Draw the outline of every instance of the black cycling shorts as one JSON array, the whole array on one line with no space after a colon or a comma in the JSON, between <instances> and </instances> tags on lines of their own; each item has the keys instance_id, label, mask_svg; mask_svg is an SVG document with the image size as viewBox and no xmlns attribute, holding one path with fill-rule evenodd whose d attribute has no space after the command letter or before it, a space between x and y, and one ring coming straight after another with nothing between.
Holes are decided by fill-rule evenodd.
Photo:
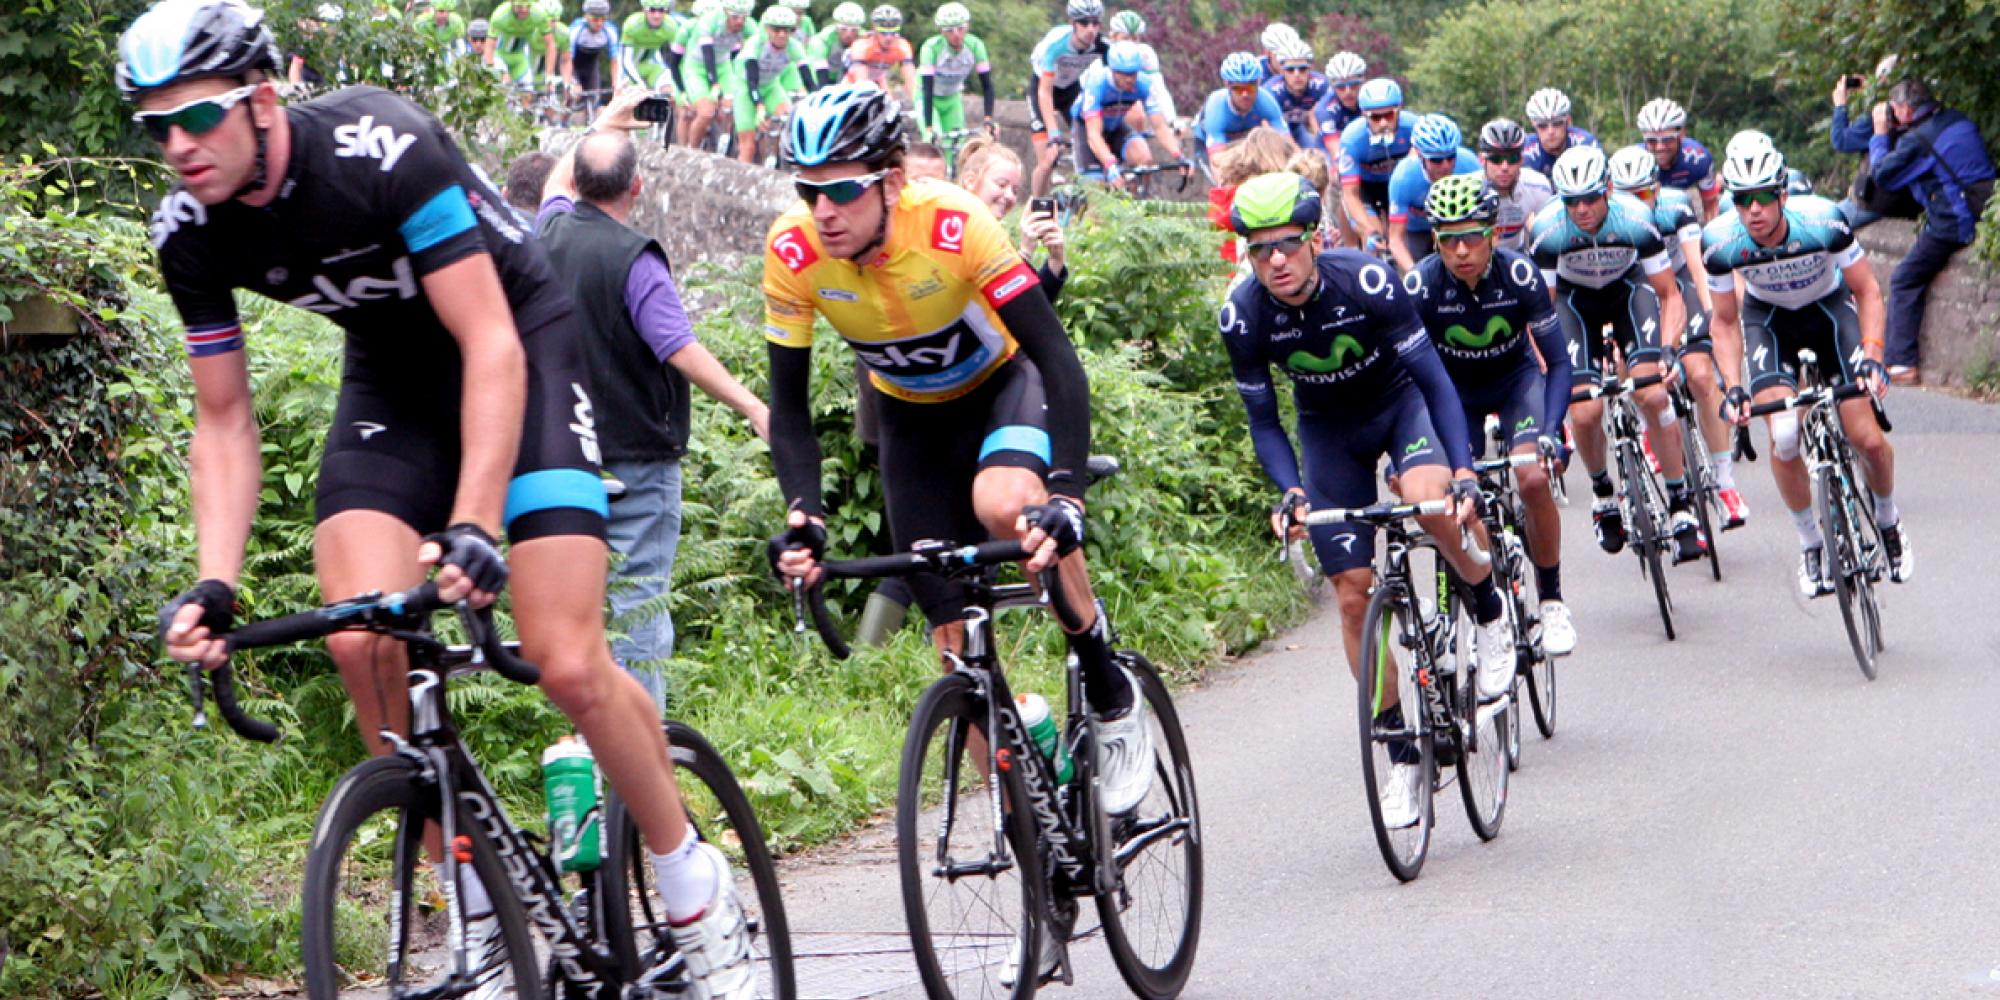
<instances>
[{"instance_id":1,"label":"black cycling shorts","mask_svg":"<svg viewBox=\"0 0 2000 1000\"><path fill-rule=\"evenodd\" d=\"M320 468L315 501L316 523L348 510L375 510L398 518L422 535L445 529L456 495L461 453L460 413L461 373L455 349L429 358L371 358L349 347L336 409ZM567 313L522 337L529 371L525 421L504 515L505 533L515 543L538 537L576 534L605 539L608 507L576 319Z\"/></svg>"},{"instance_id":2,"label":"black cycling shorts","mask_svg":"<svg viewBox=\"0 0 2000 1000\"><path fill-rule=\"evenodd\" d=\"M1663 352L1659 296L1648 280L1628 277L1598 289L1560 283L1556 294L1556 311L1570 350L1574 385L1601 385L1599 366L1601 351L1601 330L1607 323L1613 327L1613 336L1628 366L1659 361Z\"/></svg>"},{"instance_id":3,"label":"black cycling shorts","mask_svg":"<svg viewBox=\"0 0 2000 1000\"><path fill-rule=\"evenodd\" d=\"M1803 308L1794 310L1778 307L1746 295L1742 301L1742 327L1745 358L1750 372L1750 390L1753 395L1776 384L1797 389L1797 354L1802 348L1814 351L1822 377L1833 385L1850 383L1863 355L1857 308L1849 291L1843 283L1835 292Z\"/></svg>"},{"instance_id":4,"label":"black cycling shorts","mask_svg":"<svg viewBox=\"0 0 2000 1000\"><path fill-rule=\"evenodd\" d=\"M880 458L891 539L896 551L906 551L918 541L939 540L974 544L988 537L973 507L972 486L977 473L992 467L1025 468L1044 478L1049 470L1050 452L1045 391L1039 372L1025 356L1015 356L968 395L940 403L917 403L882 394L879 402ZM933 627L961 619L965 601L962 587L937 576L910 577L911 591Z\"/></svg>"},{"instance_id":5,"label":"black cycling shorts","mask_svg":"<svg viewBox=\"0 0 2000 1000\"><path fill-rule=\"evenodd\" d=\"M1036 135L1050 134L1050 130L1042 115L1043 109L1039 100L1039 79L1031 79L1026 92L1026 97L1030 112L1030 133ZM1067 87L1055 87L1052 92L1052 100L1055 107L1060 112L1073 106L1081 92L1081 82Z\"/></svg>"},{"instance_id":6,"label":"black cycling shorts","mask_svg":"<svg viewBox=\"0 0 2000 1000\"><path fill-rule=\"evenodd\" d=\"M1389 401L1360 422L1351 415L1301 412L1297 421L1306 491L1312 509L1365 506L1376 501L1376 468L1385 454L1398 472L1422 465L1449 466L1442 443L1434 430L1425 396L1413 385L1398 399ZM1347 522L1310 527L1310 537L1324 573L1330 575L1372 564L1374 526Z\"/></svg>"},{"instance_id":7,"label":"black cycling shorts","mask_svg":"<svg viewBox=\"0 0 2000 1000\"><path fill-rule=\"evenodd\" d=\"M1510 374L1478 386L1461 384L1457 386L1465 414L1468 438L1475 458L1484 457L1487 440L1483 430L1487 414L1498 414L1505 447L1509 453L1525 445L1532 447L1540 436L1561 437L1561 417L1549 422L1544 414L1544 374L1531 357Z\"/></svg>"}]
</instances>

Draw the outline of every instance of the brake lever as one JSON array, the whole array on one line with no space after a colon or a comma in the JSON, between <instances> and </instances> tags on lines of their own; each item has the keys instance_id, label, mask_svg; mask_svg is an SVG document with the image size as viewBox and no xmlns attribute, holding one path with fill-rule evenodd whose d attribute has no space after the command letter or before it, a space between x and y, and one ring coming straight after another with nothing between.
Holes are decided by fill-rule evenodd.
<instances>
[{"instance_id":1,"label":"brake lever","mask_svg":"<svg viewBox=\"0 0 2000 1000\"><path fill-rule=\"evenodd\" d=\"M806 589L801 578L793 578L787 583L791 594L795 618L793 631L795 635L804 635L807 631L807 618Z\"/></svg>"},{"instance_id":2,"label":"brake lever","mask_svg":"<svg viewBox=\"0 0 2000 1000\"><path fill-rule=\"evenodd\" d=\"M206 681L204 668L197 662L187 664L189 694L193 709L192 729L200 730L207 728L206 705Z\"/></svg>"}]
</instances>

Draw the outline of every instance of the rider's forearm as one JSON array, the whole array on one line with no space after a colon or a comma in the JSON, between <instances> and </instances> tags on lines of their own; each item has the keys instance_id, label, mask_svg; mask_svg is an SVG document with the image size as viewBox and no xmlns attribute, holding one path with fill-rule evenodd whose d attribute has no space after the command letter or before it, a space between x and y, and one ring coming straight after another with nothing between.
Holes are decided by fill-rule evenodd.
<instances>
[{"instance_id":1,"label":"rider's forearm","mask_svg":"<svg viewBox=\"0 0 2000 1000\"><path fill-rule=\"evenodd\" d=\"M754 103L761 105L762 101L761 86L761 64L759 60L744 60L740 65L747 86L748 94Z\"/></svg>"},{"instance_id":2,"label":"rider's forearm","mask_svg":"<svg viewBox=\"0 0 2000 1000\"><path fill-rule=\"evenodd\" d=\"M935 79L934 74L920 74L922 94L919 103L921 110L921 123L923 128L927 130L931 128L933 113L932 105Z\"/></svg>"},{"instance_id":3,"label":"rider's forearm","mask_svg":"<svg viewBox=\"0 0 2000 1000\"><path fill-rule=\"evenodd\" d=\"M1348 185L1343 183L1341 187L1342 194L1341 199L1342 206L1358 233L1365 235L1373 235L1379 231L1376 227L1374 217L1366 211L1360 196L1359 185Z\"/></svg>"},{"instance_id":4,"label":"rider's forearm","mask_svg":"<svg viewBox=\"0 0 2000 1000\"><path fill-rule=\"evenodd\" d=\"M1743 348L1740 321L1733 313L1725 316L1719 308L1710 326L1716 368L1720 379L1725 389L1735 386L1742 381Z\"/></svg>"},{"instance_id":5,"label":"rider's forearm","mask_svg":"<svg viewBox=\"0 0 2000 1000\"><path fill-rule=\"evenodd\" d=\"M1406 224L1391 221L1389 225L1388 242L1392 257L1400 273L1407 273L1414 268L1415 262L1408 248L1407 229Z\"/></svg>"},{"instance_id":6,"label":"rider's forearm","mask_svg":"<svg viewBox=\"0 0 2000 1000\"><path fill-rule=\"evenodd\" d=\"M501 527L508 485L515 465L525 410L528 376L524 350L511 322L503 314L502 329L482 337L462 338L461 451L458 486L449 523L473 522L497 536Z\"/></svg>"},{"instance_id":7,"label":"rider's forearm","mask_svg":"<svg viewBox=\"0 0 2000 1000\"><path fill-rule=\"evenodd\" d=\"M1154 127L1155 135L1159 137L1170 157L1175 160L1185 160L1186 158L1178 137L1174 132L1164 114L1153 114L1149 117Z\"/></svg>"},{"instance_id":8,"label":"rider's forearm","mask_svg":"<svg viewBox=\"0 0 2000 1000\"><path fill-rule=\"evenodd\" d=\"M1042 375L1047 407L1047 426L1051 440L1050 491L1081 499L1086 483L1084 473L1089 452L1091 411L1088 377L1073 346L1047 296L1037 287L1015 295L998 309L1000 318Z\"/></svg>"},{"instance_id":9,"label":"rider's forearm","mask_svg":"<svg viewBox=\"0 0 2000 1000\"><path fill-rule=\"evenodd\" d=\"M1055 139L1062 120L1057 114L1054 106L1052 77L1043 74L1039 80L1036 98L1039 106L1042 110L1042 120L1047 125L1049 138Z\"/></svg>"},{"instance_id":10,"label":"rider's forearm","mask_svg":"<svg viewBox=\"0 0 2000 1000\"><path fill-rule=\"evenodd\" d=\"M775 472L785 502L797 501L809 516L822 517L820 478L821 451L812 423L809 402L811 364L810 349L769 343L767 349L770 364L769 403L770 448Z\"/></svg>"},{"instance_id":11,"label":"rider's forearm","mask_svg":"<svg viewBox=\"0 0 2000 1000\"><path fill-rule=\"evenodd\" d=\"M238 580L261 489L261 444L253 407L247 397L239 404L213 411L199 408L190 451L192 502L198 549L198 574L201 579L216 579L234 586Z\"/></svg>"},{"instance_id":12,"label":"rider's forearm","mask_svg":"<svg viewBox=\"0 0 2000 1000\"><path fill-rule=\"evenodd\" d=\"M700 44L701 57L710 81L714 83L720 83L720 75L717 68L717 56L715 47L711 42L705 41Z\"/></svg>"},{"instance_id":13,"label":"rider's forearm","mask_svg":"<svg viewBox=\"0 0 2000 1000\"><path fill-rule=\"evenodd\" d=\"M905 92L911 99L915 99L919 91L917 74L913 66L908 63L904 63L901 70L901 74L904 84Z\"/></svg>"},{"instance_id":14,"label":"rider's forearm","mask_svg":"<svg viewBox=\"0 0 2000 1000\"><path fill-rule=\"evenodd\" d=\"M1661 305L1662 345L1669 348L1682 346L1687 316L1686 305L1670 272L1662 272L1666 275L1665 290L1656 289L1660 294Z\"/></svg>"},{"instance_id":15,"label":"rider's forearm","mask_svg":"<svg viewBox=\"0 0 2000 1000\"><path fill-rule=\"evenodd\" d=\"M995 106L995 97L990 69L979 72L983 100L982 113L988 119L993 118Z\"/></svg>"}]
</instances>

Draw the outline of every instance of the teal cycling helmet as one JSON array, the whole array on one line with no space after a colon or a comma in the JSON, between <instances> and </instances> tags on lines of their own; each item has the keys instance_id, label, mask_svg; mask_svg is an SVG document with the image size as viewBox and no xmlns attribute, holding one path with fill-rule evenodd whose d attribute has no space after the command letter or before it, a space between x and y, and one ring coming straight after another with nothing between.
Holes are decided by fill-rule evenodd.
<instances>
[{"instance_id":1,"label":"teal cycling helmet","mask_svg":"<svg viewBox=\"0 0 2000 1000\"><path fill-rule=\"evenodd\" d=\"M1223 81L1228 84L1259 83L1263 78L1264 74L1261 62L1257 56L1247 52L1234 52L1224 59L1220 68L1220 74Z\"/></svg>"},{"instance_id":2,"label":"teal cycling helmet","mask_svg":"<svg viewBox=\"0 0 2000 1000\"><path fill-rule=\"evenodd\" d=\"M1285 171L1259 175L1237 187L1230 210L1231 229L1240 236L1248 236L1251 231L1297 224L1310 232L1320 225L1322 213L1321 195L1308 179L1295 173Z\"/></svg>"},{"instance_id":3,"label":"teal cycling helmet","mask_svg":"<svg viewBox=\"0 0 2000 1000\"><path fill-rule=\"evenodd\" d=\"M1402 107L1404 100L1400 85L1390 78L1378 77L1366 81L1362 86L1358 95L1358 105L1365 111Z\"/></svg>"},{"instance_id":4,"label":"teal cycling helmet","mask_svg":"<svg viewBox=\"0 0 2000 1000\"><path fill-rule=\"evenodd\" d=\"M1138 44L1130 41L1120 41L1111 46L1105 60L1107 66L1112 72L1124 74L1136 74L1144 71L1145 67L1144 51Z\"/></svg>"},{"instance_id":5,"label":"teal cycling helmet","mask_svg":"<svg viewBox=\"0 0 2000 1000\"><path fill-rule=\"evenodd\" d=\"M1412 129L1411 142L1421 155L1430 158L1439 158L1455 155L1462 142L1462 134L1458 126L1447 116L1437 113L1421 115Z\"/></svg>"},{"instance_id":6,"label":"teal cycling helmet","mask_svg":"<svg viewBox=\"0 0 2000 1000\"><path fill-rule=\"evenodd\" d=\"M905 147L900 105L872 83L841 84L812 94L798 105L784 134L783 151L786 160L797 168L845 162L879 163Z\"/></svg>"},{"instance_id":7,"label":"teal cycling helmet","mask_svg":"<svg viewBox=\"0 0 2000 1000\"><path fill-rule=\"evenodd\" d=\"M255 70L274 80L282 79L278 49L262 13L239 0L166 0L148 9L120 37L115 75L118 88L129 101L147 91L184 81L222 77L242 79Z\"/></svg>"}]
</instances>

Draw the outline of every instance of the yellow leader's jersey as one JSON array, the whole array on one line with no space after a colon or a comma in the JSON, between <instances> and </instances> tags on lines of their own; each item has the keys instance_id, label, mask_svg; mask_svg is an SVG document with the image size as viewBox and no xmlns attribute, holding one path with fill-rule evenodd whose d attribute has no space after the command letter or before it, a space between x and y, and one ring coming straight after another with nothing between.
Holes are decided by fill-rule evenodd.
<instances>
[{"instance_id":1,"label":"yellow leader's jersey","mask_svg":"<svg viewBox=\"0 0 2000 1000\"><path fill-rule=\"evenodd\" d=\"M874 385L893 397L915 402L937 403L970 393L1019 348L999 316L998 308L1038 284L1038 279L984 203L954 184L925 180L904 185L883 246L864 266L829 255L819 238L809 209L802 203L776 220L769 230L763 272L767 339L782 346L810 348L815 314L823 315L870 369Z\"/></svg>"}]
</instances>

